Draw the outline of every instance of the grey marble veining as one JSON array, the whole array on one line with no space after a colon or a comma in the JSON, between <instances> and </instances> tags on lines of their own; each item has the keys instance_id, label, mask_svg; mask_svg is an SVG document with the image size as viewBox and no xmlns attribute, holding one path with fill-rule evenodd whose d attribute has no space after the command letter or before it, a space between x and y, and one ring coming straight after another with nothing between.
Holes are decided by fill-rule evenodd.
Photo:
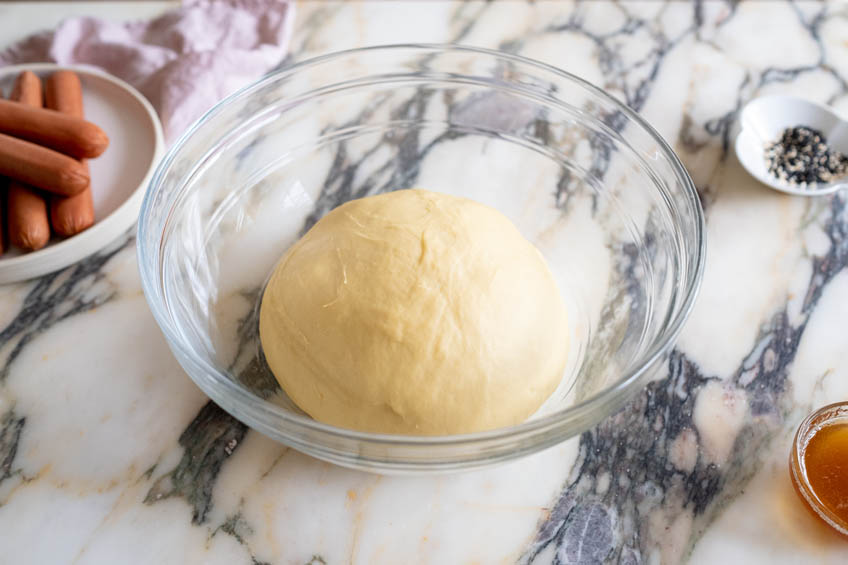
<instances>
[{"instance_id":1,"label":"grey marble veining","mask_svg":"<svg viewBox=\"0 0 848 565\"><path fill-rule=\"evenodd\" d=\"M53 325L76 315L101 306L117 296L117 291L101 271L113 256L129 247L134 242L131 238L123 237L121 242L114 244L68 268L42 277L35 282L26 294L16 315L0 332L0 350L6 353L0 372L0 384L8 375L12 364L26 345L40 333L50 329Z\"/></svg>"},{"instance_id":2,"label":"grey marble veining","mask_svg":"<svg viewBox=\"0 0 848 565\"><path fill-rule=\"evenodd\" d=\"M844 280L848 251L848 219L842 194L814 202L772 196L742 173L729 148L738 109L752 96L776 92L801 92L844 111L848 106L844 43L848 12L843 4L699 2L688 3L546 2L445 3L399 8L396 3L303 3L292 52L280 67L313 54L360 45L393 41L457 42L493 47L546 60L588 78L643 114L671 142L692 174L708 215L711 251L702 299L664 371L623 409L574 441L528 460L471 476L414 480L372 477L329 467L265 440L199 394L173 364L139 293L132 240L124 241L60 273L3 289L5 307L0 316L0 527L9 537L9 559L22 562L97 562L125 558L140 562L357 563L398 562L416 555L419 562L620 563L731 562L845 562L848 552L815 526L785 491L785 451L795 425L813 406L848 397L844 364L834 352L845 346L837 309L848 294ZM339 201L397 183L388 168L357 184L353 180L361 161L339 153L328 174L316 218ZM415 163L444 140L394 139L397 157ZM128 363L122 376L96 342L119 343ZM60 516L66 536L41 544L23 531L61 531L47 516ZM590 168L601 177L609 164L604 146L595 140ZM768 23L788 46L764 44L753 32ZM184 398L155 417L132 419L152 403L165 404ZM419 113L429 101L425 92L409 100L402 112ZM564 176L558 184L557 202L567 208L572 187ZM96 412L80 434L63 432L76 425L67 410L81 418ZM758 233L767 233L749 258L744 242ZM626 247L620 248L619 270L633 269ZM237 359L247 379L254 359L249 355ZM161 539L162 554L146 548L152 538ZM59 342L85 349L85 357L60 347ZM74 397L83 384L91 391L89 400ZM784 64L766 52L771 47L788 59ZM717 334L717 316L731 321ZM608 125L620 128L620 117L610 115ZM56 379L50 392L40 375Z\"/></svg>"},{"instance_id":3,"label":"grey marble veining","mask_svg":"<svg viewBox=\"0 0 848 565\"><path fill-rule=\"evenodd\" d=\"M693 546L719 510L744 487L773 436L785 430L785 416L791 401L787 400L788 372L810 315L827 284L848 265L845 233L846 221L844 196L832 197L825 229L831 243L826 255L813 257L814 268L804 299L802 319L791 323L784 308L763 324L756 343L729 380L706 375L680 351L675 351L669 363L667 379L652 383L623 410L580 438L580 453L566 485L550 515L542 524L523 562L546 562L552 550L555 562L572 563L608 561L640 564L647 545L657 544L645 525L651 513L658 509L670 514L690 512L694 525L686 550ZM676 466L671 451L683 434L692 434L700 452L692 411L698 394L709 381L720 384L725 394L744 397L752 418L738 432L731 460L721 467L699 456L690 470Z\"/></svg>"}]
</instances>

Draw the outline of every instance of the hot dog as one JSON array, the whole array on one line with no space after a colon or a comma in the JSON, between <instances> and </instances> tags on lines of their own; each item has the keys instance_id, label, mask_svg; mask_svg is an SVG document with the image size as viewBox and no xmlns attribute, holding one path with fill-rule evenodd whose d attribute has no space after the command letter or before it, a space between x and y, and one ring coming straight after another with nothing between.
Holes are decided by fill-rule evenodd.
<instances>
[{"instance_id":1,"label":"hot dog","mask_svg":"<svg viewBox=\"0 0 848 565\"><path fill-rule=\"evenodd\" d=\"M89 178L85 167L78 161L66 155L30 142L6 135L0 133L0 174L57 194L68 196L79 193L89 185Z\"/></svg>"},{"instance_id":2,"label":"hot dog","mask_svg":"<svg viewBox=\"0 0 848 565\"><path fill-rule=\"evenodd\" d=\"M42 196L28 187L16 181L11 181L9 185L7 204L7 219L9 230L9 239L12 244L24 250L35 250L40 249L46 245L50 237L50 230L47 218L47 209L45 200Z\"/></svg>"},{"instance_id":3,"label":"hot dog","mask_svg":"<svg viewBox=\"0 0 848 565\"><path fill-rule=\"evenodd\" d=\"M10 99L32 107L38 108L42 108L42 90L41 81L37 75L29 71L24 71L18 75L14 84Z\"/></svg>"},{"instance_id":4,"label":"hot dog","mask_svg":"<svg viewBox=\"0 0 848 565\"><path fill-rule=\"evenodd\" d=\"M63 236L75 235L94 224L94 212L92 192L90 186L76 195L67 197L53 196L50 200L50 219L54 232ZM46 104L48 108L79 118L84 118L81 83L78 77L73 71L56 71L47 79L45 93ZM87 168L87 163L82 161L83 165Z\"/></svg>"},{"instance_id":5,"label":"hot dog","mask_svg":"<svg viewBox=\"0 0 848 565\"><path fill-rule=\"evenodd\" d=\"M78 159L96 157L103 153L108 145L108 137L102 129L90 122L52 110L30 107L10 101L0 100L0 132L45 146Z\"/></svg>"},{"instance_id":6,"label":"hot dog","mask_svg":"<svg viewBox=\"0 0 848 565\"><path fill-rule=\"evenodd\" d=\"M9 238L12 244L24 250L36 250L45 246L50 239L50 228L48 223L47 208L45 198L33 189L18 181L12 180L9 184L7 199L7 220L9 231ZM42 103L42 91L40 78L27 70L19 75L13 88L12 97L20 103L40 107Z\"/></svg>"}]
</instances>

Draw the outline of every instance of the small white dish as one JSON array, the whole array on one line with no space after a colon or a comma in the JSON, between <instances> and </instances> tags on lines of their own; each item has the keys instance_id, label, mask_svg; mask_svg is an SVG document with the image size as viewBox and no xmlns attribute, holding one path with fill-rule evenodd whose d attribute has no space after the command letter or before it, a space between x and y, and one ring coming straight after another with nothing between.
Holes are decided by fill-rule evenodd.
<instances>
[{"instance_id":1,"label":"small white dish","mask_svg":"<svg viewBox=\"0 0 848 565\"><path fill-rule=\"evenodd\" d=\"M801 126L811 127L821 132L825 137L830 148L848 155L848 123L827 107L801 98L777 95L757 98L745 105L740 115L741 130L735 140L735 151L740 162L747 171L758 180L776 190L786 193L804 196L818 196L832 193L848 186L848 178L812 187L803 187L783 182L768 171L765 155L765 147L777 140L786 128Z\"/></svg>"},{"instance_id":2,"label":"small white dish","mask_svg":"<svg viewBox=\"0 0 848 565\"><path fill-rule=\"evenodd\" d=\"M94 68L82 66L62 66L50 63L34 63L0 68L0 93L7 97L14 81L20 72L28 69L43 78L60 69L69 69L77 73L82 83L85 117L103 129L111 140L109 146L102 156L89 161L95 212L95 224L83 232L67 239L54 238L41 250L24 254L12 247L0 256L0 283L8 283L40 276L71 265L107 245L123 234L136 222L145 190L154 170L164 151L164 141L161 124L153 107L137 90L120 79Z\"/></svg>"}]
</instances>

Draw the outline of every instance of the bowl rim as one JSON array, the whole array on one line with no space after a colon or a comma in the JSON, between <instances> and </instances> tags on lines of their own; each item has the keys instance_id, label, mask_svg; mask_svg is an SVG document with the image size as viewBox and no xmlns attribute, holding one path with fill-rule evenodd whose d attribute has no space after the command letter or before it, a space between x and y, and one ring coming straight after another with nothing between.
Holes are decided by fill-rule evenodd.
<instances>
[{"instance_id":1,"label":"bowl rim","mask_svg":"<svg viewBox=\"0 0 848 565\"><path fill-rule=\"evenodd\" d=\"M631 391L641 378L671 347L691 312L702 283L706 254L705 218L695 185L676 153L656 130L634 110L584 79L549 64L523 56L486 48L452 44L424 43L401 43L376 45L333 52L303 60L271 73L227 96L202 115L179 137L159 164L145 194L137 231L137 249L142 288L156 320L166 337L170 347L197 365L209 378L198 378L188 373L202 390L226 410L238 412L234 416L262 432L276 437L280 427L268 425L254 414L258 411L310 432L329 435L340 439L389 446L419 446L442 447L495 440L519 439L557 430L579 420L595 422L608 414L596 417L599 408L618 399L625 400L625 393ZM405 50L419 51L422 55L452 52L475 54L532 67L574 83L613 106L645 131L669 160L693 212L697 243L693 250L696 258L687 294L682 297L679 312L668 326L666 334L629 374L622 377L614 384L563 410L512 426L477 432L444 436L416 436L374 433L337 427L289 412L247 391L214 366L202 359L183 343L164 309L155 303L163 301L157 286L158 278L144 268L144 259L151 255L161 264L161 248L146 250L147 221L157 187L184 145L204 125L237 99L245 97L269 84L331 60L377 51L400 51ZM547 443L552 444L571 436L566 435ZM416 466L427 465L422 461L416 461ZM498 453L500 459L510 456Z\"/></svg>"}]
</instances>

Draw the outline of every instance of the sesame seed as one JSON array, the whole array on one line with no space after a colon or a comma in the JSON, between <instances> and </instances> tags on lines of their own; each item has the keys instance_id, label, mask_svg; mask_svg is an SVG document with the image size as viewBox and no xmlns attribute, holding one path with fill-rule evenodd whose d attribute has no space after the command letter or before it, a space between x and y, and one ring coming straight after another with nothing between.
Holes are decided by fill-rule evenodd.
<instances>
[{"instance_id":1,"label":"sesame seed","mask_svg":"<svg viewBox=\"0 0 848 565\"><path fill-rule=\"evenodd\" d=\"M765 156L769 172L783 182L805 188L815 188L816 183L826 183L848 174L848 157L843 154L828 147L826 138L817 130L803 125L784 129L779 139L766 147Z\"/></svg>"}]
</instances>

